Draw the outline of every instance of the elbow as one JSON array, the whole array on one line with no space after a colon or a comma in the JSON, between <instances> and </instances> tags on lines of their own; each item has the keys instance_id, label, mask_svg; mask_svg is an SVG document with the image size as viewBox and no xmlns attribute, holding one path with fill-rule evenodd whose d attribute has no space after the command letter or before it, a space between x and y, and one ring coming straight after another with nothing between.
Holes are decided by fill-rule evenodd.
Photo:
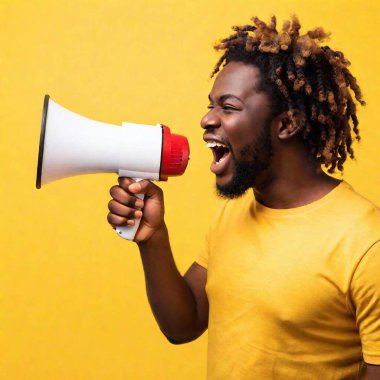
<instances>
[{"instance_id":1,"label":"elbow","mask_svg":"<svg viewBox=\"0 0 380 380\"><path fill-rule=\"evenodd\" d=\"M167 339L171 344L176 345L180 345L191 342L193 340L187 340L175 338L173 338L166 336Z\"/></svg>"},{"instance_id":2,"label":"elbow","mask_svg":"<svg viewBox=\"0 0 380 380\"><path fill-rule=\"evenodd\" d=\"M174 345L180 345L184 344L189 343L197 339L197 336L193 337L187 336L169 336L165 334L165 336L168 341L169 342Z\"/></svg>"},{"instance_id":3,"label":"elbow","mask_svg":"<svg viewBox=\"0 0 380 380\"><path fill-rule=\"evenodd\" d=\"M184 344L189 343L195 340L200 336L202 335L205 330L201 330L203 331L199 331L185 334L167 334L163 332L166 338L171 344L176 345L180 345Z\"/></svg>"}]
</instances>

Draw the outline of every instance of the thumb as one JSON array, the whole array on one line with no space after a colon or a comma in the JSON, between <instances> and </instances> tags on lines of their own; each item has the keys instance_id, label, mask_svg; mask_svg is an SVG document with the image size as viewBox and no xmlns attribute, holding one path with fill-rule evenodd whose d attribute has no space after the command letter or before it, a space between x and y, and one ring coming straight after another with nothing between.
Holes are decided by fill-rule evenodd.
<instances>
[{"instance_id":1,"label":"thumb","mask_svg":"<svg viewBox=\"0 0 380 380\"><path fill-rule=\"evenodd\" d=\"M133 193L136 194L143 194L147 197L155 199L161 199L163 198L163 194L161 188L151 182L152 181L146 180L142 180L137 182L132 183L128 186L128 190Z\"/></svg>"}]
</instances>

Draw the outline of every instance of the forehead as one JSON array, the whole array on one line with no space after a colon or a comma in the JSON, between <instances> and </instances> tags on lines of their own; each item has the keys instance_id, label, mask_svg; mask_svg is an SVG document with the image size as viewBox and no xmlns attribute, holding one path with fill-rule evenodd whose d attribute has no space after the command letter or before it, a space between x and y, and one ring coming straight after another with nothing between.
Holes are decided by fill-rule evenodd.
<instances>
[{"instance_id":1,"label":"forehead","mask_svg":"<svg viewBox=\"0 0 380 380\"><path fill-rule=\"evenodd\" d=\"M220 71L215 80L212 90L212 95L216 96L220 96L224 93L227 93L235 95L239 97L247 97L257 92L257 88L260 80L260 73L258 68L252 65L241 62L230 62Z\"/></svg>"}]
</instances>

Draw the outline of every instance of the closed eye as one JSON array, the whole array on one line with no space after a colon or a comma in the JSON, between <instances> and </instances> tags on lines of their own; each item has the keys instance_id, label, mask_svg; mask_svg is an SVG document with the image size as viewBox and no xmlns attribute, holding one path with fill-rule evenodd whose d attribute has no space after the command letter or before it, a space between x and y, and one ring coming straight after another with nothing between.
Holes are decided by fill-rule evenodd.
<instances>
[{"instance_id":1,"label":"closed eye","mask_svg":"<svg viewBox=\"0 0 380 380\"><path fill-rule=\"evenodd\" d=\"M224 112L228 113L237 112L241 111L242 109L239 107L237 107L233 105L232 105L227 104L222 107Z\"/></svg>"},{"instance_id":2,"label":"closed eye","mask_svg":"<svg viewBox=\"0 0 380 380\"><path fill-rule=\"evenodd\" d=\"M237 111L240 110L235 107L229 105L225 105L221 107L223 110L230 111ZM216 107L213 105L208 105L207 109L213 109Z\"/></svg>"}]
</instances>

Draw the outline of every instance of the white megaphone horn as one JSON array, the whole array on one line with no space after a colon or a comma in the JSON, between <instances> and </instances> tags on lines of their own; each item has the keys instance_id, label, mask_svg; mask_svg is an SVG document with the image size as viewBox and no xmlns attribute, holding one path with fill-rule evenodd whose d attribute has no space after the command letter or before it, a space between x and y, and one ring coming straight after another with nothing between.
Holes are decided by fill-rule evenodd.
<instances>
[{"instance_id":1,"label":"white megaphone horn","mask_svg":"<svg viewBox=\"0 0 380 380\"><path fill-rule=\"evenodd\" d=\"M169 128L161 124L155 126L130 123L123 123L119 126L92 120L74 113L68 110L51 100L49 96L45 94L41 127L36 184L37 189L46 184L55 180L76 175L94 173L116 173L122 177L130 177L137 181L142 179L157 180L167 180L169 176L177 176L183 174L187 166L189 158L189 145L187 140L184 136L172 134ZM116 228L117 233L122 237L129 240L133 240L141 219L135 221L135 225ZM142 200L143 194L138 195Z\"/></svg>"}]
</instances>

